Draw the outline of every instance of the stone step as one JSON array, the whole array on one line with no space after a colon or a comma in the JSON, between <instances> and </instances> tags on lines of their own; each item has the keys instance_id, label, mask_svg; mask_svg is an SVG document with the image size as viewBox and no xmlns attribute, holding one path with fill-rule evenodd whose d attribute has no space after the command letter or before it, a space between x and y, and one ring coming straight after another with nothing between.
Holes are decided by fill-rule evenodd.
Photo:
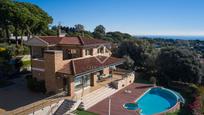
<instances>
[{"instance_id":1,"label":"stone step","mask_svg":"<svg viewBox=\"0 0 204 115\"><path fill-rule=\"evenodd\" d=\"M63 115L64 114L71 109L76 102L72 101L64 100L64 101L55 112L54 115Z\"/></svg>"},{"instance_id":2,"label":"stone step","mask_svg":"<svg viewBox=\"0 0 204 115\"><path fill-rule=\"evenodd\" d=\"M99 95L100 95L109 90L112 90L110 88L106 89L108 88L106 88L102 89L103 90L96 92L98 93L93 93L93 94L86 97L82 97L83 102L84 101L89 100L93 100L93 98L98 96Z\"/></svg>"},{"instance_id":3,"label":"stone step","mask_svg":"<svg viewBox=\"0 0 204 115\"><path fill-rule=\"evenodd\" d=\"M84 96L83 97L83 98L87 98L91 96L99 93L104 90L106 90L106 87L102 87Z\"/></svg>"},{"instance_id":4,"label":"stone step","mask_svg":"<svg viewBox=\"0 0 204 115\"><path fill-rule=\"evenodd\" d=\"M88 96L82 98L83 105L84 109L87 109L91 107L101 101L113 94L118 90L108 87L104 87L104 89L98 90L97 93L93 93L92 95L92 93Z\"/></svg>"},{"instance_id":5,"label":"stone step","mask_svg":"<svg viewBox=\"0 0 204 115\"><path fill-rule=\"evenodd\" d=\"M99 102L110 96L116 92L117 91L112 91L114 92L109 92L109 94L101 96L101 97L96 100L91 102L86 105L85 104L85 109L87 109L93 106Z\"/></svg>"}]
</instances>

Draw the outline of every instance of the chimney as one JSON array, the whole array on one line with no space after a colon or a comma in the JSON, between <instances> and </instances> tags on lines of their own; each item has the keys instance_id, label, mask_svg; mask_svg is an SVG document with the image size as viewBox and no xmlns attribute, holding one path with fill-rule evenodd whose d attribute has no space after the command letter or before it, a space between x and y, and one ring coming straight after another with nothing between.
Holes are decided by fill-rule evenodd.
<instances>
[{"instance_id":1,"label":"chimney","mask_svg":"<svg viewBox=\"0 0 204 115\"><path fill-rule=\"evenodd\" d=\"M56 78L56 72L62 68L63 66L63 55L62 51L52 50L46 50L44 53L44 60L45 76L45 85L48 93L49 92L57 92L58 90L58 82Z\"/></svg>"},{"instance_id":2,"label":"chimney","mask_svg":"<svg viewBox=\"0 0 204 115\"><path fill-rule=\"evenodd\" d=\"M61 28L62 27L60 23L59 24L57 30L57 36L60 37L65 37L66 33L62 33Z\"/></svg>"},{"instance_id":3,"label":"chimney","mask_svg":"<svg viewBox=\"0 0 204 115\"><path fill-rule=\"evenodd\" d=\"M61 25L60 22L57 28L57 36L60 37L61 31Z\"/></svg>"}]
</instances>

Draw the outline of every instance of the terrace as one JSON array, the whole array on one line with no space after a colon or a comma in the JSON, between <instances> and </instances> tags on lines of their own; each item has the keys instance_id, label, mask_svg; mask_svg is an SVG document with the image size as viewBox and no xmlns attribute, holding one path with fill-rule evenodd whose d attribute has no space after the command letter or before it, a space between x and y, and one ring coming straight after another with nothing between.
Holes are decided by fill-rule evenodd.
<instances>
[{"instance_id":1,"label":"terrace","mask_svg":"<svg viewBox=\"0 0 204 115\"><path fill-rule=\"evenodd\" d=\"M110 86L111 86L117 89L120 89L132 83L133 83L134 80L131 81L131 83L125 83L121 84L117 82L119 82L123 80L127 81L126 80L126 78L127 78L131 75L132 75L134 74L130 71L119 69L115 69L117 70L112 71L112 74L100 74L96 76L101 79L97 80L97 84L91 87L85 87L83 90L81 87L81 90L76 91L75 94L78 99L81 99L81 97L85 96L95 91L96 90L109 85ZM119 88L118 84L121 86Z\"/></svg>"},{"instance_id":2,"label":"terrace","mask_svg":"<svg viewBox=\"0 0 204 115\"><path fill-rule=\"evenodd\" d=\"M136 98L138 98L147 90L153 86L151 85L143 84L139 83L135 83L128 86L114 94L110 97L111 99L111 114L116 115L135 115L135 114L139 115L140 114L135 111L127 111L122 105L128 102L134 102ZM92 107L88 109L88 111L99 114L100 115L108 115L109 109L108 107L109 103L109 98L107 98L102 101L98 103ZM127 90L131 90L132 93L128 93L124 92Z\"/></svg>"}]
</instances>

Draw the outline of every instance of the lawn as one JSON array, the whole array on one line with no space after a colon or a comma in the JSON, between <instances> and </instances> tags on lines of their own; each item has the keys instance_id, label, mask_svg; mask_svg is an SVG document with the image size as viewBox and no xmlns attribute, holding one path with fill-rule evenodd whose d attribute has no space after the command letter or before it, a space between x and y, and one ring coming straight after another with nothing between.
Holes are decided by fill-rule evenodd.
<instances>
[{"instance_id":1,"label":"lawn","mask_svg":"<svg viewBox=\"0 0 204 115\"><path fill-rule=\"evenodd\" d=\"M178 115L179 113L179 111L175 111L175 112L165 114L168 115Z\"/></svg>"},{"instance_id":2,"label":"lawn","mask_svg":"<svg viewBox=\"0 0 204 115\"><path fill-rule=\"evenodd\" d=\"M73 113L76 113L78 115L98 115L98 114L87 111L79 109L78 109Z\"/></svg>"}]
</instances>

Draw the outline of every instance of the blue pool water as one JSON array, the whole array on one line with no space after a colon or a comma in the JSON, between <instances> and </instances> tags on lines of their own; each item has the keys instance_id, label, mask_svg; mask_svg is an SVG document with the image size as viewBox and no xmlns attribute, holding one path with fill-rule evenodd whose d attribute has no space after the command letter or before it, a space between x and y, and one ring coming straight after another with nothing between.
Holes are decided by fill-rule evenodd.
<instances>
[{"instance_id":1,"label":"blue pool water","mask_svg":"<svg viewBox=\"0 0 204 115\"><path fill-rule=\"evenodd\" d=\"M179 97L172 91L168 89L164 88L152 88L147 92L140 98L136 102L137 108L135 110L139 108L141 110L140 113L142 115L152 115L158 113L163 112L169 109L174 106L177 102ZM130 109L129 109L127 104L124 104L124 107L129 110L132 110Z\"/></svg>"},{"instance_id":2,"label":"blue pool water","mask_svg":"<svg viewBox=\"0 0 204 115\"><path fill-rule=\"evenodd\" d=\"M138 105L135 103L126 103L125 105L124 103L124 108L128 109L129 110L134 110L138 109Z\"/></svg>"}]
</instances>

